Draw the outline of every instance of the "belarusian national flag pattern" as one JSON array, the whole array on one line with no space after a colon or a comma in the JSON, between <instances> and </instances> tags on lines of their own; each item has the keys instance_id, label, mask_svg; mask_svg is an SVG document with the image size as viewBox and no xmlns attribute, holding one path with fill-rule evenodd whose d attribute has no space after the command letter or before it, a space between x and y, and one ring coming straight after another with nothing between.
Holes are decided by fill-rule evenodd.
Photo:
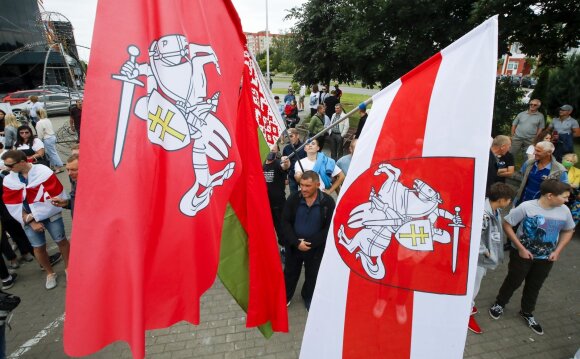
<instances>
[{"instance_id":1,"label":"belarusian national flag pattern","mask_svg":"<svg viewBox=\"0 0 580 359\"><path fill-rule=\"evenodd\" d=\"M349 172L341 191L321 267L303 341L301 358L461 358L465 342L479 243L493 105L497 51L497 18L493 17L374 96L372 108L356 148Z\"/></svg>"}]
</instances>

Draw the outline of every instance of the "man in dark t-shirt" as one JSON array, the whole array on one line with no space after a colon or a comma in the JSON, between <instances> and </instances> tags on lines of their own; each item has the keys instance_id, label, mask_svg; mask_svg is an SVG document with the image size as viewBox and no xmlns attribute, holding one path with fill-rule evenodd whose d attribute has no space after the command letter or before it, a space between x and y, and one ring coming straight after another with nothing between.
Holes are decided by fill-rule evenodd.
<instances>
[{"instance_id":1,"label":"man in dark t-shirt","mask_svg":"<svg viewBox=\"0 0 580 359\"><path fill-rule=\"evenodd\" d=\"M510 151L497 157L497 171L496 176L494 182L500 182L505 183L507 177L511 177L515 171L515 161L513 156Z\"/></svg>"},{"instance_id":2,"label":"man in dark t-shirt","mask_svg":"<svg viewBox=\"0 0 580 359\"><path fill-rule=\"evenodd\" d=\"M286 200L285 191L285 181L287 177L287 170L291 162L285 157L281 160L276 159L276 152L270 152L268 155L266 160L263 165L263 172L267 187L269 200L273 222L278 238L282 235L281 228L281 219L283 207Z\"/></svg>"},{"instance_id":3,"label":"man in dark t-shirt","mask_svg":"<svg viewBox=\"0 0 580 359\"><path fill-rule=\"evenodd\" d=\"M73 131L77 132L78 141L80 142L81 117L82 117L82 100L77 100L75 105L70 107L70 127Z\"/></svg>"}]
</instances>

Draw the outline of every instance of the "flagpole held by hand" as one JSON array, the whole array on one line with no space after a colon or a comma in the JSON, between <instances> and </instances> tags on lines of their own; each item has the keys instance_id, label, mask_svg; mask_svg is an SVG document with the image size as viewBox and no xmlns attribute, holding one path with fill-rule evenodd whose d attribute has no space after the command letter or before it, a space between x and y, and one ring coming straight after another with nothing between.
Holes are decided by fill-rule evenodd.
<instances>
[{"instance_id":1,"label":"flagpole held by hand","mask_svg":"<svg viewBox=\"0 0 580 359\"><path fill-rule=\"evenodd\" d=\"M123 81L123 84L119 106L119 111L113 158L114 169L116 169L120 163L121 159L126 135L133 99L135 85L144 86L142 82L134 78L130 78L122 74L117 75L112 75L112 78L116 80ZM129 62L136 64L136 59L140 52L136 46L130 45L127 50L130 56Z\"/></svg>"},{"instance_id":2,"label":"flagpole held by hand","mask_svg":"<svg viewBox=\"0 0 580 359\"><path fill-rule=\"evenodd\" d=\"M368 105L372 103L372 97L357 106L342 117L335 121L331 123L326 127L312 137L307 139L302 145L294 150L288 157L289 159L293 157L296 153L302 149L309 143L314 139L316 139L321 136L328 131L333 127L338 124L346 120L360 109L361 105Z\"/></svg>"}]
</instances>

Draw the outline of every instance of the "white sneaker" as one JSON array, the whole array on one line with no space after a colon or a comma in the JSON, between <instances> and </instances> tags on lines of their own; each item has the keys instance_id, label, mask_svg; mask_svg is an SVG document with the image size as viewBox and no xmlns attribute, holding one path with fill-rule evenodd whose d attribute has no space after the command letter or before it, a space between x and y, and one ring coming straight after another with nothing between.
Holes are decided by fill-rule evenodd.
<instances>
[{"instance_id":1,"label":"white sneaker","mask_svg":"<svg viewBox=\"0 0 580 359\"><path fill-rule=\"evenodd\" d=\"M47 275L46 284L46 289L49 290L55 288L57 285L57 275L58 274L55 273Z\"/></svg>"}]
</instances>

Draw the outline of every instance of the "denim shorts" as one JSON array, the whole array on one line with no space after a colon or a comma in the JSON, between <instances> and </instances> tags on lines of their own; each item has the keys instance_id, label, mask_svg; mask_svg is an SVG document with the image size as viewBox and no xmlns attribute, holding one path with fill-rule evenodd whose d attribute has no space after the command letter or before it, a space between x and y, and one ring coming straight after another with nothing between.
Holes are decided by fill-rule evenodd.
<instances>
[{"instance_id":1,"label":"denim shorts","mask_svg":"<svg viewBox=\"0 0 580 359\"><path fill-rule=\"evenodd\" d=\"M50 218L40 221L45 227L45 231L39 232L34 231L30 225L25 225L24 228L26 234L32 247L41 247L45 245L46 241L45 232L48 231L52 238L55 242L59 242L64 239L66 239L64 224L62 217L62 215L58 214Z\"/></svg>"}]
</instances>

